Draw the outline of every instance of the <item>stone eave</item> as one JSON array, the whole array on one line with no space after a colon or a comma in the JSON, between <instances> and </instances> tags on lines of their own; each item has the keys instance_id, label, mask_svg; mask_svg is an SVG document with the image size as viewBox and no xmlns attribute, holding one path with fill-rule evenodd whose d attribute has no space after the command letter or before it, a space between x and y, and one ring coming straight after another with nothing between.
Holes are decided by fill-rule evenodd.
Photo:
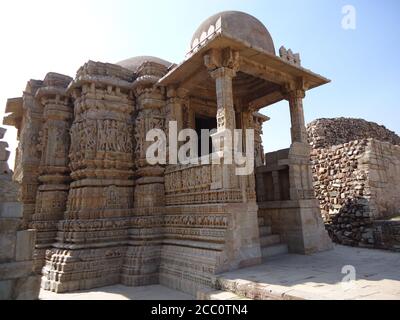
<instances>
[{"instance_id":1,"label":"stone eave","mask_svg":"<svg viewBox=\"0 0 400 320\"><path fill-rule=\"evenodd\" d=\"M236 39L230 38L228 34L223 34L219 33L210 39L187 59L180 64L159 80L158 84L163 86L174 85L179 85L182 79L186 79L191 76L200 68L204 65L203 57L206 52L211 49L216 49L230 47L234 50L239 51L240 59L246 59L267 67L275 72L279 73L294 81L301 80L302 78L307 90L329 83L330 80L309 70L286 61L277 56L252 46L244 41L240 41Z\"/></svg>"}]
</instances>

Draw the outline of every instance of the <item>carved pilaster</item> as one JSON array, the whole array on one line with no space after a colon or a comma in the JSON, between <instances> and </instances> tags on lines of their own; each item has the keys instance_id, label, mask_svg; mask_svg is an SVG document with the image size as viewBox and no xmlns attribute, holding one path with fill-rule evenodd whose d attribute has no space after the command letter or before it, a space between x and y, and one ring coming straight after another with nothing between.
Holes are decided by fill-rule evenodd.
<instances>
[{"instance_id":1,"label":"carved pilaster","mask_svg":"<svg viewBox=\"0 0 400 320\"><path fill-rule=\"evenodd\" d=\"M68 152L70 143L69 132L73 115L73 108L66 93L66 89L72 78L61 75L49 73L44 80L44 86L37 91L35 98L40 102L43 107L43 125L40 135L41 158L40 167L39 186L36 197L36 209L30 223L30 228L38 230L35 254L35 271L39 273L45 261L45 250L50 247L55 241L57 230L57 223L62 219L66 208L69 186Z\"/></svg>"},{"instance_id":2,"label":"carved pilaster","mask_svg":"<svg viewBox=\"0 0 400 320\"><path fill-rule=\"evenodd\" d=\"M176 121L177 125L178 133L184 128L184 109L188 104L187 94L187 90L179 88L168 88L167 93L167 102L166 109L168 110L166 113L166 126L168 129L168 121Z\"/></svg>"}]
</instances>

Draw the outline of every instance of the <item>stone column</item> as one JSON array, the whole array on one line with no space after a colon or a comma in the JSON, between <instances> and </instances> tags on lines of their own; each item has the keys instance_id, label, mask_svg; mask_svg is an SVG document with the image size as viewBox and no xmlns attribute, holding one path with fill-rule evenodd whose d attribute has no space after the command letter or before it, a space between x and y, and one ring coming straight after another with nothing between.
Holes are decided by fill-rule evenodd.
<instances>
[{"instance_id":1,"label":"stone column","mask_svg":"<svg viewBox=\"0 0 400 320\"><path fill-rule=\"evenodd\" d=\"M329 249L333 246L325 229L320 212L319 204L315 197L312 182L312 175L310 159L310 147L307 141L307 134L305 125L302 100L305 95L303 90L294 90L288 92L292 125L292 142L288 156L290 192L290 203L291 208L282 209L281 214L285 237L291 252L297 253L308 254Z\"/></svg>"},{"instance_id":2,"label":"stone column","mask_svg":"<svg viewBox=\"0 0 400 320\"><path fill-rule=\"evenodd\" d=\"M253 113L255 136L255 164L256 168L259 167L263 166L265 163L265 159L264 148L262 143L263 129L263 124L271 119L268 119L270 118L259 113Z\"/></svg>"},{"instance_id":3,"label":"stone column","mask_svg":"<svg viewBox=\"0 0 400 320\"><path fill-rule=\"evenodd\" d=\"M236 128L235 119L235 113L233 99L232 83L232 79L236 74L235 70L226 67L222 67L210 72L211 77L215 80L216 84L217 104L217 128L218 132L222 132L227 129L232 131Z\"/></svg>"},{"instance_id":4,"label":"stone column","mask_svg":"<svg viewBox=\"0 0 400 320\"><path fill-rule=\"evenodd\" d=\"M307 133L304 120L303 101L305 94L304 90L292 90L288 92L287 99L289 100L291 120L292 125L291 129L292 139L292 143L289 156L290 162L290 190L292 200L307 199L314 199L314 196L312 180L312 173L310 165L310 147L307 141Z\"/></svg>"},{"instance_id":5,"label":"stone column","mask_svg":"<svg viewBox=\"0 0 400 320\"><path fill-rule=\"evenodd\" d=\"M288 93L288 97L290 109L291 123L292 127L291 128L291 132L292 142L296 142L307 143L307 134L304 117L303 104L303 100L305 96L305 92L302 90L293 90Z\"/></svg>"},{"instance_id":6,"label":"stone column","mask_svg":"<svg viewBox=\"0 0 400 320\"><path fill-rule=\"evenodd\" d=\"M232 79L236 74L235 70L225 67L220 67L210 72L211 77L215 80L216 84L217 104L217 132L214 136L214 138L221 139L219 143L221 149L216 151L223 152L221 159L222 189L232 189L238 187L238 180L235 174L235 168L233 164L223 164L227 157L231 157L233 163L233 141L234 131L236 128L232 86ZM231 141L227 141L227 137L231 139Z\"/></svg>"},{"instance_id":7,"label":"stone column","mask_svg":"<svg viewBox=\"0 0 400 320\"><path fill-rule=\"evenodd\" d=\"M35 254L35 272L40 273L45 261L45 253L46 249L50 248L55 241L58 222L63 219L63 215L65 211L69 187L69 162L68 155L70 142L69 133L73 115L73 107L70 103L70 99L66 93L66 88L72 80L72 78L58 74L48 73L44 81L44 87L40 88L36 94L36 98L43 106L43 126L41 132L41 160L39 181L40 183L36 198L36 209L30 223L30 228L38 230Z\"/></svg>"},{"instance_id":8,"label":"stone column","mask_svg":"<svg viewBox=\"0 0 400 320\"><path fill-rule=\"evenodd\" d=\"M258 208L255 197L255 187L254 174L247 176L237 176L235 171L236 166L232 158L232 164L226 164L224 156L230 152L233 153L233 141L229 142L231 150L227 150L227 146L223 140L222 145L225 152L222 157L220 166L212 166L212 176L213 182L211 189L217 190L221 188L223 192L241 191L241 203L230 203L229 198L222 206L227 214L228 226L225 234L224 247L216 267L216 272L221 272L239 267L247 266L259 263L261 256L257 214ZM224 134L229 130L229 136L233 139L236 126L235 110L233 88L233 80L239 67L239 53L229 48L225 48L221 50L210 50L204 57L204 62L216 84L217 108L217 132L213 138L222 138L224 141ZM215 177L220 169L221 179L222 183L218 183L219 177ZM218 170L213 169L217 167Z\"/></svg>"}]
</instances>

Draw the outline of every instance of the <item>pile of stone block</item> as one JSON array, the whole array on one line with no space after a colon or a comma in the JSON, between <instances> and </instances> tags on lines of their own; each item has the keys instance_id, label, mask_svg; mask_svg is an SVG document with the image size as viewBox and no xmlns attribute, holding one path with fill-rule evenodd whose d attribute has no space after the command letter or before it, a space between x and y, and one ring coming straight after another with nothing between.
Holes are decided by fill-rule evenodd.
<instances>
[{"instance_id":1,"label":"pile of stone block","mask_svg":"<svg viewBox=\"0 0 400 320\"><path fill-rule=\"evenodd\" d=\"M377 221L387 220L400 215L400 146L395 144L400 143L400 139L395 133L373 123L369 123L364 120L338 118L340 119L323 119L317 120L308 125L309 140L312 147L311 160L313 171L315 194L320 203L321 212L330 236L335 242L347 245L396 249L396 241L382 242L381 238L394 237L382 233L387 233L389 229L383 229L376 226ZM351 140L356 137L360 139Z\"/></svg>"},{"instance_id":2,"label":"pile of stone block","mask_svg":"<svg viewBox=\"0 0 400 320\"><path fill-rule=\"evenodd\" d=\"M5 150L8 146L6 142L0 142L0 247L0 300L8 300L12 299L23 300L30 300L38 298L40 282L40 276L33 274L33 252L36 234L34 230L24 230L22 227L22 215L21 204L17 202L18 185L12 181L11 177L12 173L9 169L7 162L9 155L9 151ZM0 139L4 138L5 129L0 128Z\"/></svg>"}]
</instances>

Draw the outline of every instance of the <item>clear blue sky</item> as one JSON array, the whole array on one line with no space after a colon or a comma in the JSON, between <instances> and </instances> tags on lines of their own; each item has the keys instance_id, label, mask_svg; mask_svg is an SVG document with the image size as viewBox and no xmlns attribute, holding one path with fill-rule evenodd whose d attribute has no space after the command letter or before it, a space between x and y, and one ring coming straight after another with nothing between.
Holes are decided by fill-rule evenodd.
<instances>
[{"instance_id":1,"label":"clear blue sky","mask_svg":"<svg viewBox=\"0 0 400 320\"><path fill-rule=\"evenodd\" d=\"M394 0L289 0L285 1L271 0L227 0L175 1L171 0L135 1L129 0L97 1L28 1L16 0L1 4L0 15L0 39L2 46L0 67L2 71L0 102L4 107L7 97L19 96L30 78L43 78L48 71L60 72L74 76L77 69L89 59L107 62L116 62L136 55L153 55L177 63L183 60L193 33L201 22L214 13L225 10L235 10L244 11L255 16L265 24L274 39L276 49L283 45L301 54L303 66L332 79L332 83L309 92L304 103L306 122L323 117L360 117L380 123L400 134L399 88L400 58L400 0ZM264 128L264 143L266 152L290 146L290 122L287 103L283 102L262 110L272 119ZM355 6L357 17L355 30L343 30L342 25L342 7L349 4ZM11 131L8 136L11 146L16 133Z\"/></svg>"}]
</instances>

